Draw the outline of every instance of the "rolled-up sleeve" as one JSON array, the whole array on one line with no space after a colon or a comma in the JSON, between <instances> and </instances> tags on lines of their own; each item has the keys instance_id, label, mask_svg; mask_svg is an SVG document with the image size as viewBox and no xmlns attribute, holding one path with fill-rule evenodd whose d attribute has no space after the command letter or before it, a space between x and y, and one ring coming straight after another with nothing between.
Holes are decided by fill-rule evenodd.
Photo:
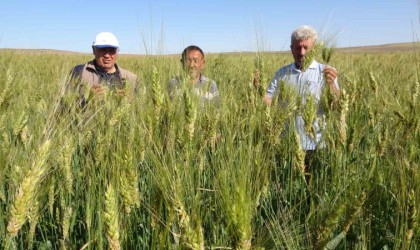
<instances>
[{"instance_id":1,"label":"rolled-up sleeve","mask_svg":"<svg viewBox=\"0 0 420 250\"><path fill-rule=\"evenodd\" d=\"M266 94L266 96L270 96L268 97L272 98L277 89L278 81L278 74L276 73L274 77L268 87Z\"/></svg>"}]
</instances>

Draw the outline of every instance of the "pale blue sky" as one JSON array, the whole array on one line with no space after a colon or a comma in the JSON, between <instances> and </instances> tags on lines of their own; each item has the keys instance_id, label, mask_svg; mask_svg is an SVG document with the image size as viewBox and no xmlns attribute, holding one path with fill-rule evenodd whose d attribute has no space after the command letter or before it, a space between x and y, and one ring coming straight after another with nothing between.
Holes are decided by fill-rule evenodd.
<instances>
[{"instance_id":1,"label":"pale blue sky","mask_svg":"<svg viewBox=\"0 0 420 250\"><path fill-rule=\"evenodd\" d=\"M354 0L350 1L330 0L311 0L289 1L271 0L267 1L213 0L194 1L144 0L103 1L85 0L24 0L0 0L0 48L18 48L53 49L83 52L90 52L92 43L96 34L102 31L113 32L119 40L122 53L144 54L179 53L188 45L193 44L200 46L206 52L248 51L265 50L275 51L288 50L290 42L290 33L297 27L303 24L308 24L321 31L325 29L324 36L328 38L335 34L335 46L344 47L419 41L419 0Z\"/></svg>"}]
</instances>

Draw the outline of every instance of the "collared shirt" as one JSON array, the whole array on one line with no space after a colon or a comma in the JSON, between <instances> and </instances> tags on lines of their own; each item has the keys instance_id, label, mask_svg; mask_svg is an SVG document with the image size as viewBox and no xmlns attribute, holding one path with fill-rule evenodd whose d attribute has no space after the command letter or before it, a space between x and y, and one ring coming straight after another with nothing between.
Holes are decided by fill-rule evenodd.
<instances>
[{"instance_id":1,"label":"collared shirt","mask_svg":"<svg viewBox=\"0 0 420 250\"><path fill-rule=\"evenodd\" d=\"M122 89L126 87L126 85L137 94L138 83L137 82L137 76L131 72L124 69L115 64L116 72L111 74L101 71L96 66L95 60L82 64L75 66L72 70L70 75L70 79L67 88L67 92L72 88L79 92L80 102L82 107L86 107L86 101L84 96L85 86L86 84L89 88L95 85L103 84L107 86L111 89L115 89L117 88Z\"/></svg>"},{"instance_id":2,"label":"collared shirt","mask_svg":"<svg viewBox=\"0 0 420 250\"><path fill-rule=\"evenodd\" d=\"M321 97L323 88L325 84L324 81L324 76L323 72L325 65L319 63L314 60L310 65L308 69L304 72L296 68L294 63L280 68L276 73L267 90L267 95L272 99L277 90L278 84L283 81L287 86L291 86L301 98L301 103L304 105L306 101L306 97L310 94L314 97L314 101L317 108L317 117L313 123L313 127L315 128L315 135L313 138L305 132L304 125L305 127L304 121L301 115L296 115L296 125L297 131L300 137L300 140L303 150L315 150L317 146L321 147L325 146L321 142L321 133L325 126L325 122L323 122L324 126L322 129L319 124L320 119L325 119L323 111L319 104ZM338 89L339 86L336 78L335 80L335 84Z\"/></svg>"},{"instance_id":3,"label":"collared shirt","mask_svg":"<svg viewBox=\"0 0 420 250\"><path fill-rule=\"evenodd\" d=\"M119 88L124 88L124 82L120 76L120 75L117 64L116 66L115 64L116 70L116 71L112 73L109 73L102 71L96 67L99 77L99 82L104 84L110 88L110 89Z\"/></svg>"},{"instance_id":4,"label":"collared shirt","mask_svg":"<svg viewBox=\"0 0 420 250\"><path fill-rule=\"evenodd\" d=\"M200 100L200 106L202 106L206 103L210 102L218 106L220 101L218 89L216 83L212 80L201 74L199 80L195 83L193 92ZM182 83L188 81L179 76L178 76L170 80L169 85L169 92L171 96L182 96L183 92L181 86Z\"/></svg>"}]
</instances>

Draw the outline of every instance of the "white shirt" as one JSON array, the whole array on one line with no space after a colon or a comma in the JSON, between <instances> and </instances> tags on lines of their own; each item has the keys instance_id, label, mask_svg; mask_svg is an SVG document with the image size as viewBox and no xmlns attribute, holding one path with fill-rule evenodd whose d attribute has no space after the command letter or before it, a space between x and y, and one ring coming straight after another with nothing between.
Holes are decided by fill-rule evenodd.
<instances>
[{"instance_id":1,"label":"white shirt","mask_svg":"<svg viewBox=\"0 0 420 250\"><path fill-rule=\"evenodd\" d=\"M302 105L305 105L306 97L310 94L314 97L314 101L317 108L317 116L312 126L315 128L315 136L313 137L306 133L304 128L305 124L301 115L296 115L296 126L300 139L303 150L315 150L318 144L320 143L319 147L323 147L321 133L325 126L325 120L323 123L324 127L320 129L319 120L324 118L324 113L319 104L321 97L323 88L325 84L323 70L325 65L319 63L314 60L305 72L297 69L294 63L280 68L276 73L267 90L267 95L272 99L277 90L278 85L282 80L286 84L294 89L301 98ZM337 88L339 88L337 80L335 78L335 84Z\"/></svg>"}]
</instances>

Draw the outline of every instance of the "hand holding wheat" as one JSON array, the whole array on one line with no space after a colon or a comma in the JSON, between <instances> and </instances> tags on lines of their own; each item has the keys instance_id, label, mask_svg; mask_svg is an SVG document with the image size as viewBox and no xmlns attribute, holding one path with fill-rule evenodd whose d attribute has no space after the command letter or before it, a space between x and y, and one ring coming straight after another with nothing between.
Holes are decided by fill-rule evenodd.
<instances>
[{"instance_id":1,"label":"hand holding wheat","mask_svg":"<svg viewBox=\"0 0 420 250\"><path fill-rule=\"evenodd\" d=\"M99 96L102 96L104 92L103 87L101 85L97 84L93 84L93 87L92 85L91 91L92 91Z\"/></svg>"},{"instance_id":2,"label":"hand holding wheat","mask_svg":"<svg viewBox=\"0 0 420 250\"><path fill-rule=\"evenodd\" d=\"M117 87L116 91L116 95L119 96L125 96L125 90L123 89L118 89Z\"/></svg>"},{"instance_id":3,"label":"hand holding wheat","mask_svg":"<svg viewBox=\"0 0 420 250\"><path fill-rule=\"evenodd\" d=\"M337 73L338 73L336 69L330 66L325 66L324 70L323 70L325 82L326 82L333 92L337 97L340 95L340 91L339 90L335 84L335 81L337 77Z\"/></svg>"},{"instance_id":4,"label":"hand holding wheat","mask_svg":"<svg viewBox=\"0 0 420 250\"><path fill-rule=\"evenodd\" d=\"M324 74L326 81L327 84L329 85L333 85L338 73L336 69L330 66L325 66L324 70Z\"/></svg>"}]
</instances>

